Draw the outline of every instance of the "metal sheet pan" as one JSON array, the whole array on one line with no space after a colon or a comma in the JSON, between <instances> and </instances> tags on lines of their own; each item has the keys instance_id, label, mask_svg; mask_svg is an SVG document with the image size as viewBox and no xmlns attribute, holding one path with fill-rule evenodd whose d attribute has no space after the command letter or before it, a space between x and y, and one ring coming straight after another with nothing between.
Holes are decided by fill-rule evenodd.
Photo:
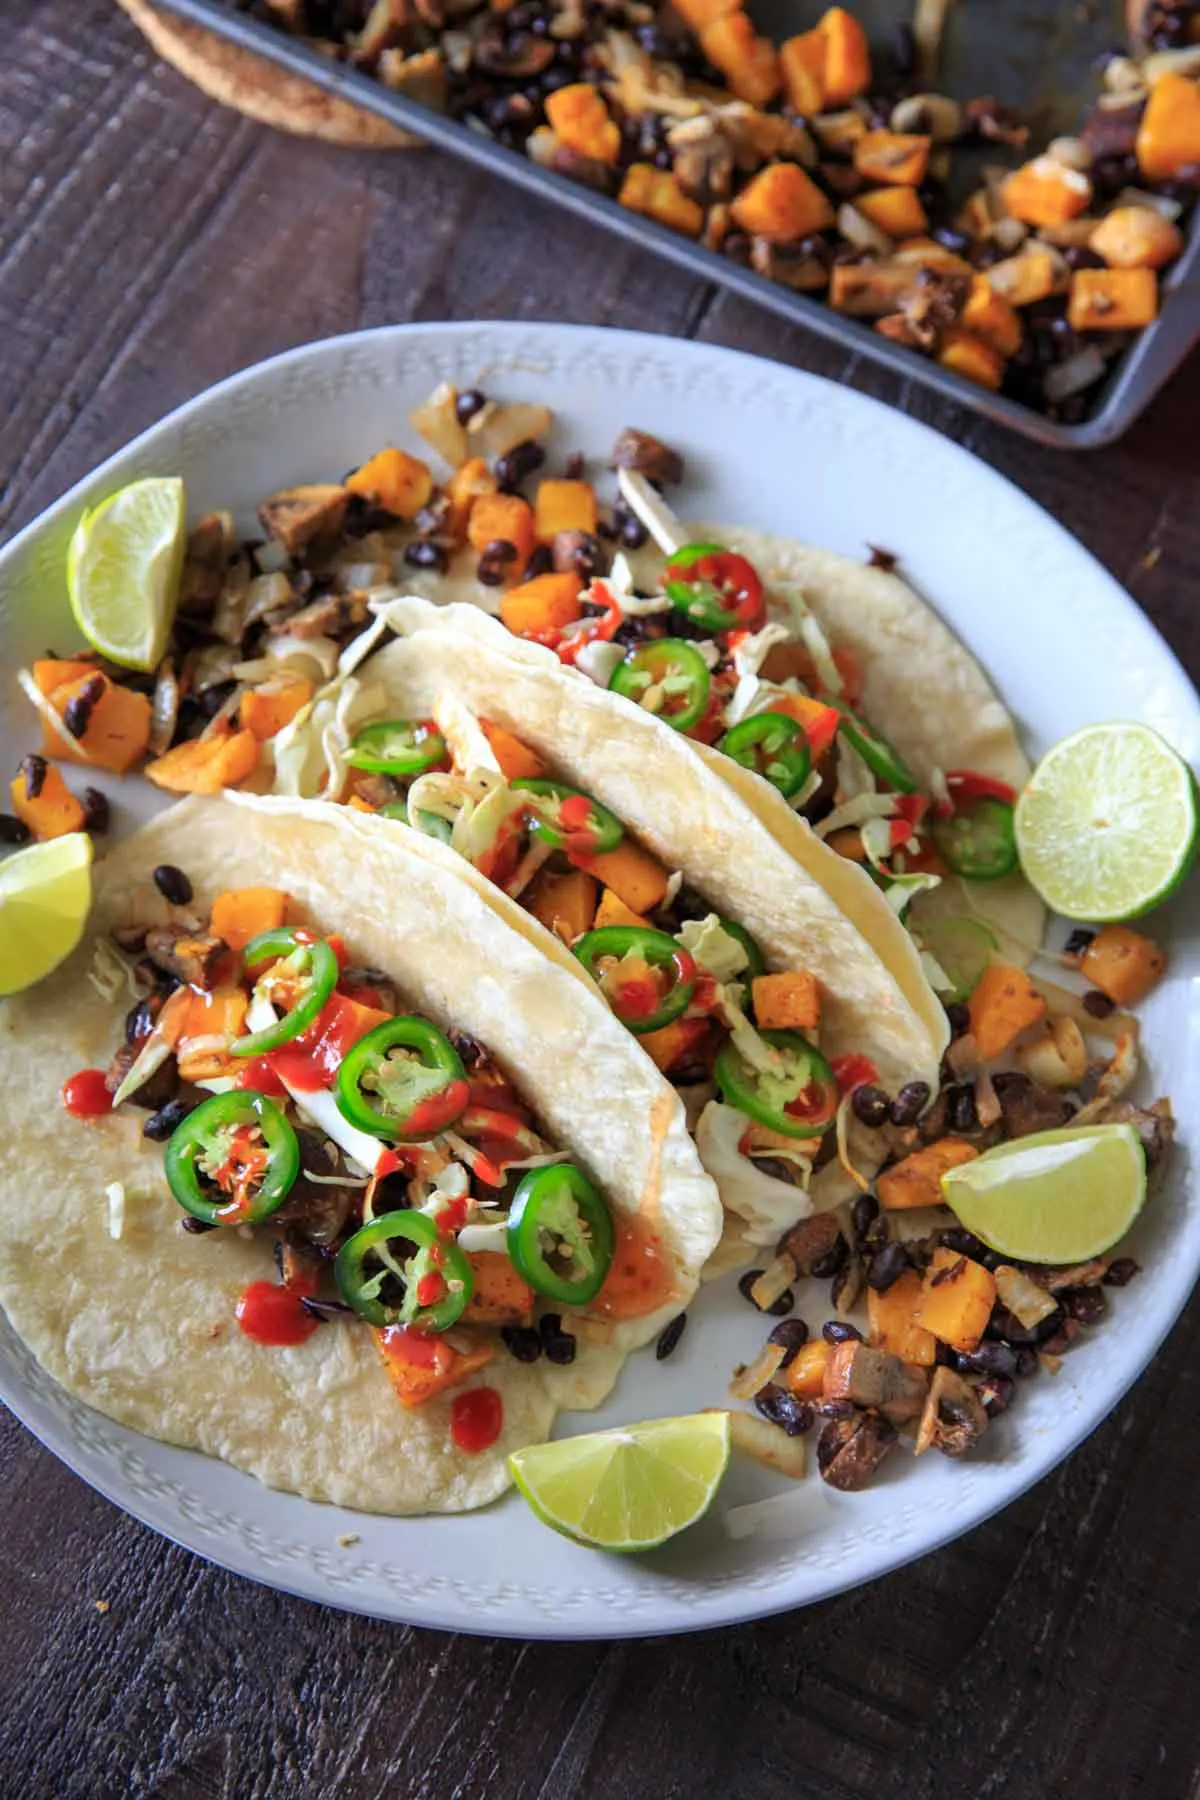
<instances>
[{"instance_id":1,"label":"metal sheet pan","mask_svg":"<svg viewBox=\"0 0 1200 1800\"><path fill-rule=\"evenodd\" d=\"M1041 443L1064 449L1100 448L1121 436L1200 338L1200 207L1193 217L1186 252L1164 278L1160 320L1142 333L1105 383L1090 418L1076 426L1057 423L1002 395L994 394L889 341L857 321L835 313L824 303L778 285L594 192L536 165L527 157L388 89L367 75L330 60L271 26L259 23L219 0L158 0L168 9L394 122L424 140L656 252L704 281L715 283L902 376ZM1088 6L1046 5L1044 0L970 0L955 11L944 47L941 86L960 95L989 92L1019 107L1040 139L1072 128L1095 90L1097 57L1123 39L1121 0ZM758 0L754 10L760 28L780 37L810 24L816 12L798 18L795 0ZM895 0L858 0L854 9L875 41L883 39L910 10Z\"/></svg>"}]
</instances>

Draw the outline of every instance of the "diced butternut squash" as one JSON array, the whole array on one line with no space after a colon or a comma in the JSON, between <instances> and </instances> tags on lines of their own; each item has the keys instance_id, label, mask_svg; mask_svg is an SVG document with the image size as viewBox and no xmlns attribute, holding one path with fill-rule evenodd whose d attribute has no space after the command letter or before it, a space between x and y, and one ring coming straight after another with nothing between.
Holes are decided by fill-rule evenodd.
<instances>
[{"instance_id":1,"label":"diced butternut squash","mask_svg":"<svg viewBox=\"0 0 1200 1800\"><path fill-rule=\"evenodd\" d=\"M896 1211L944 1205L941 1178L947 1171L975 1159L979 1153L973 1145L960 1138L945 1137L914 1152L880 1174L876 1182L877 1197L884 1210Z\"/></svg>"},{"instance_id":2,"label":"diced butternut squash","mask_svg":"<svg viewBox=\"0 0 1200 1800\"><path fill-rule=\"evenodd\" d=\"M953 327L946 330L941 336L936 359L941 366L968 379L978 385L993 391L998 390L1003 380L1006 359L988 342L964 329Z\"/></svg>"},{"instance_id":3,"label":"diced butternut squash","mask_svg":"<svg viewBox=\"0 0 1200 1800\"><path fill-rule=\"evenodd\" d=\"M500 617L504 625L516 635L536 637L558 631L581 616L580 595L583 581L576 573L546 573L507 591L500 604Z\"/></svg>"},{"instance_id":4,"label":"diced butternut squash","mask_svg":"<svg viewBox=\"0 0 1200 1800\"><path fill-rule=\"evenodd\" d=\"M645 914L654 911L664 900L668 881L667 873L655 857L627 835L615 849L591 855L571 852L570 861L594 875L634 912Z\"/></svg>"},{"instance_id":5,"label":"diced butternut squash","mask_svg":"<svg viewBox=\"0 0 1200 1800\"><path fill-rule=\"evenodd\" d=\"M1078 331L1137 330L1153 322L1158 313L1157 274L1151 268L1122 268L1118 269L1079 269L1072 274L1067 313L1069 323Z\"/></svg>"},{"instance_id":6,"label":"diced butternut squash","mask_svg":"<svg viewBox=\"0 0 1200 1800\"><path fill-rule=\"evenodd\" d=\"M249 1002L246 994L239 988L220 988L207 992L192 994L177 1050L178 1067L181 1079L196 1082L236 1075L245 1068L244 1060L231 1056L228 1045L242 1034Z\"/></svg>"},{"instance_id":7,"label":"diced butternut squash","mask_svg":"<svg viewBox=\"0 0 1200 1800\"><path fill-rule=\"evenodd\" d=\"M780 1373L780 1379L789 1391L803 1399L819 1400L823 1397L825 1369L832 1352L832 1346L821 1336L804 1345Z\"/></svg>"},{"instance_id":8,"label":"diced butternut squash","mask_svg":"<svg viewBox=\"0 0 1200 1800\"><path fill-rule=\"evenodd\" d=\"M259 757L259 744L252 731L243 728L235 732L227 729L208 737L183 742L146 766L144 773L153 783L170 792L215 794L244 780L257 768Z\"/></svg>"},{"instance_id":9,"label":"diced butternut squash","mask_svg":"<svg viewBox=\"0 0 1200 1800\"><path fill-rule=\"evenodd\" d=\"M547 774L546 766L535 752L505 728L485 718L479 718L479 724L495 756L502 775L509 781L521 778L541 778Z\"/></svg>"},{"instance_id":10,"label":"diced butternut squash","mask_svg":"<svg viewBox=\"0 0 1200 1800\"><path fill-rule=\"evenodd\" d=\"M749 16L740 10L720 16L698 34L706 58L723 74L736 97L757 108L766 107L779 92L782 84L779 60L774 44L768 39L758 35Z\"/></svg>"},{"instance_id":11,"label":"diced butternut squash","mask_svg":"<svg viewBox=\"0 0 1200 1800\"><path fill-rule=\"evenodd\" d=\"M916 1312L923 1294L922 1277L915 1269L906 1272L882 1293L868 1286L867 1299L870 1342L907 1362L926 1367L932 1366L936 1360L937 1340L931 1332L916 1322Z\"/></svg>"},{"instance_id":12,"label":"diced butternut squash","mask_svg":"<svg viewBox=\"0 0 1200 1800\"><path fill-rule=\"evenodd\" d=\"M1160 947L1150 939L1124 925L1109 925L1100 930L1086 949L1081 960L1081 972L1086 980L1123 1008L1137 1004L1160 980L1165 968L1166 958Z\"/></svg>"},{"instance_id":13,"label":"diced butternut squash","mask_svg":"<svg viewBox=\"0 0 1200 1800\"><path fill-rule=\"evenodd\" d=\"M1085 212L1092 200L1092 184L1088 176L1048 155L1041 155L1021 166L1004 180L1001 190L1004 207L1010 216L1036 227L1061 224Z\"/></svg>"},{"instance_id":14,"label":"diced butternut squash","mask_svg":"<svg viewBox=\"0 0 1200 1800\"><path fill-rule=\"evenodd\" d=\"M896 312L903 296L914 290L918 275L916 266L893 259L884 262L835 265L832 271L828 299L834 309L853 317L881 317Z\"/></svg>"},{"instance_id":15,"label":"diced butternut squash","mask_svg":"<svg viewBox=\"0 0 1200 1800\"><path fill-rule=\"evenodd\" d=\"M444 488L450 503L448 525L457 540L462 541L466 537L469 519L476 500L486 496L495 495L498 491L498 480L483 458L471 458L454 471Z\"/></svg>"},{"instance_id":16,"label":"diced butternut squash","mask_svg":"<svg viewBox=\"0 0 1200 1800\"><path fill-rule=\"evenodd\" d=\"M503 541L513 545L517 553L513 570L519 571L528 560L535 546L535 537L533 513L528 503L520 496L496 493L483 495L475 500L471 508L467 528L467 537L472 548L481 553L494 541Z\"/></svg>"},{"instance_id":17,"label":"diced butternut squash","mask_svg":"<svg viewBox=\"0 0 1200 1800\"><path fill-rule=\"evenodd\" d=\"M610 115L604 97L589 83L576 81L551 92L545 102L545 112L560 144L579 155L610 165L617 163L621 145L620 129Z\"/></svg>"},{"instance_id":18,"label":"diced butternut squash","mask_svg":"<svg viewBox=\"0 0 1200 1800\"><path fill-rule=\"evenodd\" d=\"M824 71L825 105L832 108L842 107L869 90L872 75L869 43L863 27L853 15L839 7L832 7L822 16L817 28L824 37L826 49Z\"/></svg>"},{"instance_id":19,"label":"diced butternut squash","mask_svg":"<svg viewBox=\"0 0 1200 1800\"><path fill-rule=\"evenodd\" d=\"M755 1021L759 1029L816 1030L820 1021L820 993L816 978L806 969L757 976L753 979L752 987Z\"/></svg>"},{"instance_id":20,"label":"diced butternut squash","mask_svg":"<svg viewBox=\"0 0 1200 1800\"><path fill-rule=\"evenodd\" d=\"M976 984L969 1001L970 1023L980 1057L985 1063L1003 1054L1020 1034L1043 1017L1046 1010L1046 1002L1033 986L1024 970L1015 965L999 962L986 968Z\"/></svg>"},{"instance_id":21,"label":"diced butternut squash","mask_svg":"<svg viewBox=\"0 0 1200 1800\"><path fill-rule=\"evenodd\" d=\"M961 1352L967 1353L977 1348L983 1336L996 1300L996 1285L992 1273L977 1262L944 1247L936 1251L925 1276L921 1296L913 1315L915 1322L944 1343Z\"/></svg>"},{"instance_id":22,"label":"diced butternut squash","mask_svg":"<svg viewBox=\"0 0 1200 1800\"><path fill-rule=\"evenodd\" d=\"M532 1319L535 1296L532 1288L522 1280L506 1253L502 1251L477 1251L466 1254L474 1277L472 1297L462 1315L462 1323L497 1327L528 1325Z\"/></svg>"},{"instance_id":23,"label":"diced butternut squash","mask_svg":"<svg viewBox=\"0 0 1200 1800\"><path fill-rule=\"evenodd\" d=\"M428 503L433 491L433 477L427 463L398 448L389 446L378 452L347 478L345 485L349 490L398 518L410 520Z\"/></svg>"},{"instance_id":24,"label":"diced butternut squash","mask_svg":"<svg viewBox=\"0 0 1200 1800\"><path fill-rule=\"evenodd\" d=\"M1061 258L1048 246L1033 245L1025 248L1018 254L1004 259L986 272L986 279L994 291L1016 308L1033 304L1061 290L1063 279Z\"/></svg>"},{"instance_id":25,"label":"diced butternut squash","mask_svg":"<svg viewBox=\"0 0 1200 1800\"><path fill-rule=\"evenodd\" d=\"M741 8L742 0L678 0L673 8L686 22L697 35L718 19Z\"/></svg>"},{"instance_id":26,"label":"diced butternut squash","mask_svg":"<svg viewBox=\"0 0 1200 1800\"><path fill-rule=\"evenodd\" d=\"M55 767L48 766L38 794L29 796L26 777L23 772L10 782L10 794L13 813L36 837L43 840L61 836L82 829L85 816L83 805L68 790L61 774Z\"/></svg>"},{"instance_id":27,"label":"diced butternut squash","mask_svg":"<svg viewBox=\"0 0 1200 1800\"><path fill-rule=\"evenodd\" d=\"M1151 205L1117 206L1094 227L1089 239L1089 247L1112 268L1145 268L1157 270L1172 262L1182 251L1184 240L1178 226Z\"/></svg>"},{"instance_id":28,"label":"diced butternut squash","mask_svg":"<svg viewBox=\"0 0 1200 1800\"><path fill-rule=\"evenodd\" d=\"M840 724L841 714L836 707L807 695L786 691L772 696L771 710L780 712L795 719L804 729L812 759L816 763L830 749ZM839 660L835 651L835 663Z\"/></svg>"},{"instance_id":29,"label":"diced butternut squash","mask_svg":"<svg viewBox=\"0 0 1200 1800\"><path fill-rule=\"evenodd\" d=\"M614 925L632 926L647 928L651 925L648 918L630 908L610 889L605 887L602 892L594 923L596 929Z\"/></svg>"},{"instance_id":30,"label":"diced butternut squash","mask_svg":"<svg viewBox=\"0 0 1200 1800\"><path fill-rule=\"evenodd\" d=\"M247 690L240 701L239 722L260 742L268 741L291 722L312 697L315 684L301 676L289 676L259 688Z\"/></svg>"},{"instance_id":31,"label":"diced butternut squash","mask_svg":"<svg viewBox=\"0 0 1200 1800\"><path fill-rule=\"evenodd\" d=\"M787 39L779 48L779 61L788 103L793 110L805 117L821 112L825 104L825 67L827 52L827 37L819 27Z\"/></svg>"},{"instance_id":32,"label":"diced butternut squash","mask_svg":"<svg viewBox=\"0 0 1200 1800\"><path fill-rule=\"evenodd\" d=\"M378 814L380 809L366 800L358 792L352 792L345 798L344 803L349 809L370 815Z\"/></svg>"},{"instance_id":33,"label":"diced butternut squash","mask_svg":"<svg viewBox=\"0 0 1200 1800\"><path fill-rule=\"evenodd\" d=\"M543 874L523 897L527 909L549 930L569 946L592 927L595 919L597 885L596 878L577 868L562 874Z\"/></svg>"},{"instance_id":34,"label":"diced butternut squash","mask_svg":"<svg viewBox=\"0 0 1200 1800\"><path fill-rule=\"evenodd\" d=\"M626 171L618 197L620 204L637 213L651 218L684 235L699 237L704 225L704 209L685 194L670 171L659 170L652 163L634 162Z\"/></svg>"},{"instance_id":35,"label":"diced butternut squash","mask_svg":"<svg viewBox=\"0 0 1200 1800\"><path fill-rule=\"evenodd\" d=\"M147 696L111 681L96 670L85 666L85 675L55 687L48 695L49 703L60 717L64 717L71 702L82 694L91 681L103 683L103 690L91 708L85 728L79 738L84 754L80 755L69 748L63 739L47 727L43 754L62 760L85 764L124 774L145 754L149 740L152 708Z\"/></svg>"},{"instance_id":36,"label":"diced butternut squash","mask_svg":"<svg viewBox=\"0 0 1200 1800\"><path fill-rule=\"evenodd\" d=\"M709 1035L709 1022L703 1018L679 1018L654 1032L642 1034L637 1041L663 1073L668 1073L681 1061L684 1056Z\"/></svg>"},{"instance_id":37,"label":"diced butternut squash","mask_svg":"<svg viewBox=\"0 0 1200 1800\"><path fill-rule=\"evenodd\" d=\"M906 239L923 236L928 230L928 216L915 188L908 186L894 186L875 189L856 196L853 202L854 207L880 229L895 239Z\"/></svg>"},{"instance_id":38,"label":"diced butternut squash","mask_svg":"<svg viewBox=\"0 0 1200 1800\"><path fill-rule=\"evenodd\" d=\"M50 658L36 659L31 666L35 683L42 695L48 697L58 689L81 681L97 672L95 664L87 661Z\"/></svg>"},{"instance_id":39,"label":"diced butternut squash","mask_svg":"<svg viewBox=\"0 0 1200 1800\"><path fill-rule=\"evenodd\" d=\"M597 520L596 496L591 484L582 480L548 479L541 482L535 499L535 531L540 542L549 543L559 531L579 531L595 534Z\"/></svg>"},{"instance_id":40,"label":"diced butternut squash","mask_svg":"<svg viewBox=\"0 0 1200 1800\"><path fill-rule=\"evenodd\" d=\"M742 230L773 242L790 242L832 226L835 215L829 199L796 163L775 163L756 174L731 206L732 218Z\"/></svg>"},{"instance_id":41,"label":"diced butternut squash","mask_svg":"<svg viewBox=\"0 0 1200 1800\"><path fill-rule=\"evenodd\" d=\"M394 1326L384 1328L370 1327L376 1346L398 1399L408 1410L420 1406L457 1385L490 1362L494 1354L494 1345L488 1341L467 1352L456 1351L443 1337L420 1333L406 1327Z\"/></svg>"},{"instance_id":42,"label":"diced butternut squash","mask_svg":"<svg viewBox=\"0 0 1200 1800\"><path fill-rule=\"evenodd\" d=\"M1175 180L1187 165L1200 163L1200 82L1175 72L1167 72L1153 85L1139 128L1136 143L1136 155L1142 175L1150 182Z\"/></svg>"},{"instance_id":43,"label":"diced butternut squash","mask_svg":"<svg viewBox=\"0 0 1200 1800\"><path fill-rule=\"evenodd\" d=\"M865 133L855 146L853 159L856 170L867 179L880 184L918 186L925 179L932 139L927 135L894 133L888 130L873 130Z\"/></svg>"},{"instance_id":44,"label":"diced butternut squash","mask_svg":"<svg viewBox=\"0 0 1200 1800\"><path fill-rule=\"evenodd\" d=\"M219 937L233 950L240 952L255 936L283 925L287 916L288 896L283 891L263 886L224 891L215 898L211 912L210 927L214 935Z\"/></svg>"},{"instance_id":45,"label":"diced butternut squash","mask_svg":"<svg viewBox=\"0 0 1200 1800\"><path fill-rule=\"evenodd\" d=\"M1005 358L1013 357L1020 347L1023 335L1021 321L1014 307L994 291L984 275L975 275L960 322L963 329L982 341Z\"/></svg>"}]
</instances>

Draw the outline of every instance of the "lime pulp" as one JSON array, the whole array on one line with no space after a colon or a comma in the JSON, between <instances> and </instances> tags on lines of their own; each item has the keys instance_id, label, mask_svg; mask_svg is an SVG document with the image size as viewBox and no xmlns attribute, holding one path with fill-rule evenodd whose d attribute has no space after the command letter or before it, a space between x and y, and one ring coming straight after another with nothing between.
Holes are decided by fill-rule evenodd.
<instances>
[{"instance_id":1,"label":"lime pulp","mask_svg":"<svg viewBox=\"0 0 1200 1800\"><path fill-rule=\"evenodd\" d=\"M184 483L179 477L148 477L120 488L79 519L68 550L67 578L70 603L79 629L92 647L120 666L143 671L155 670L164 652L174 616L186 544L186 505Z\"/></svg>"},{"instance_id":2,"label":"lime pulp","mask_svg":"<svg viewBox=\"0 0 1200 1800\"><path fill-rule=\"evenodd\" d=\"M1018 1261L1068 1265L1094 1258L1112 1247L1128 1231L1143 1208L1146 1192L1146 1158L1136 1131L1128 1124L1101 1124L1035 1134L993 1148L975 1160L952 1169L942 1179L943 1196L962 1224L990 1248Z\"/></svg>"},{"instance_id":3,"label":"lime pulp","mask_svg":"<svg viewBox=\"0 0 1200 1800\"><path fill-rule=\"evenodd\" d=\"M83 833L72 833L19 850L0 863L0 996L12 995L39 982L72 953L81 939L91 905L92 841Z\"/></svg>"}]
</instances>

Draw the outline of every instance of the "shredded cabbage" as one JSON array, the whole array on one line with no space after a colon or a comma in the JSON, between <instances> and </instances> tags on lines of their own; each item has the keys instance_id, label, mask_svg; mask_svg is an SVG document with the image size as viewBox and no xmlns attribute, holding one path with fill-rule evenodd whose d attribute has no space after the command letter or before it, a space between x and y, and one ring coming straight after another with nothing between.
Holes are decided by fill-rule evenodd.
<instances>
[{"instance_id":1,"label":"shredded cabbage","mask_svg":"<svg viewBox=\"0 0 1200 1800\"><path fill-rule=\"evenodd\" d=\"M924 891L930 891L941 885L941 877L932 873L921 873L894 877L884 890L884 897L898 917L902 917L907 906L916 895Z\"/></svg>"},{"instance_id":2,"label":"shredded cabbage","mask_svg":"<svg viewBox=\"0 0 1200 1800\"><path fill-rule=\"evenodd\" d=\"M614 671L625 658L625 649L623 645L601 640L596 640L583 646L575 657L575 667L599 687L607 689Z\"/></svg>"},{"instance_id":3,"label":"shredded cabbage","mask_svg":"<svg viewBox=\"0 0 1200 1800\"><path fill-rule=\"evenodd\" d=\"M741 1004L744 994L743 986L735 983L718 985L716 1009L730 1033L731 1041L745 1062L763 1078L778 1074L779 1062L778 1056L766 1043L746 1015Z\"/></svg>"},{"instance_id":4,"label":"shredded cabbage","mask_svg":"<svg viewBox=\"0 0 1200 1800\"><path fill-rule=\"evenodd\" d=\"M94 944L87 979L106 1002L112 1004L124 985L134 999L139 997L140 991L131 965L124 960L107 939L99 938Z\"/></svg>"},{"instance_id":5,"label":"shredded cabbage","mask_svg":"<svg viewBox=\"0 0 1200 1800\"><path fill-rule=\"evenodd\" d=\"M834 832L849 827L864 824L867 820L894 816L896 807L896 795L860 792L837 807L823 820L813 828L817 836L826 839Z\"/></svg>"},{"instance_id":6,"label":"shredded cabbage","mask_svg":"<svg viewBox=\"0 0 1200 1800\"><path fill-rule=\"evenodd\" d=\"M834 660L831 648L823 630L799 589L785 583L771 590L779 596L793 613L798 634L813 660L822 689L832 696L841 696L843 692L842 678Z\"/></svg>"},{"instance_id":7,"label":"shredded cabbage","mask_svg":"<svg viewBox=\"0 0 1200 1800\"><path fill-rule=\"evenodd\" d=\"M771 648L779 644L792 641L793 634L789 627L779 622L771 622L759 631L741 640L733 649L733 663L739 678L746 675L758 675L762 665Z\"/></svg>"},{"instance_id":8,"label":"shredded cabbage","mask_svg":"<svg viewBox=\"0 0 1200 1800\"><path fill-rule=\"evenodd\" d=\"M699 967L720 983L731 982L748 967L749 957L744 945L725 928L717 914L711 913L703 919L686 922L675 937L691 955Z\"/></svg>"},{"instance_id":9,"label":"shredded cabbage","mask_svg":"<svg viewBox=\"0 0 1200 1800\"><path fill-rule=\"evenodd\" d=\"M740 1152L740 1143L749 1121L735 1108L713 1101L706 1106L696 1127L696 1142L704 1167L717 1183L728 1208L747 1223L749 1241L758 1244L774 1244L788 1227L811 1211L811 1202L805 1187L793 1185L757 1168L751 1159Z\"/></svg>"}]
</instances>

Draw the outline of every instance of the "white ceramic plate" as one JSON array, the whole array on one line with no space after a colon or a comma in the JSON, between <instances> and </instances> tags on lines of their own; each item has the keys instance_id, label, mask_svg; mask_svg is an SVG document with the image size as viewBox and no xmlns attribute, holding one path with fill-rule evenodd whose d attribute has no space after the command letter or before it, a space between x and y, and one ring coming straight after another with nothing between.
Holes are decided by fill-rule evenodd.
<instances>
[{"instance_id":1,"label":"white ceramic plate","mask_svg":"<svg viewBox=\"0 0 1200 1800\"><path fill-rule=\"evenodd\" d=\"M1200 761L1200 705L1186 677L1148 623L1105 572L1030 500L946 439L866 398L800 372L690 342L581 327L420 325L378 331L293 351L221 384L156 426L56 505L0 555L0 659L5 667L77 641L66 607L62 573L67 538L82 507L138 474L183 473L193 513L232 505L250 529L254 502L274 487L337 475L386 440L412 443L406 415L440 378L547 403L561 416L557 444L602 460L620 428L632 424L658 433L687 456L685 515L745 521L862 557L867 541L888 547L990 668L1036 751L1086 721L1135 716L1155 724L1193 763ZM811 1602L890 1570L972 1527L1044 1475L1095 1427L1153 1355L1200 1272L1200 1226L1189 1165L1190 1112L1183 1105L1183 1143L1133 1245L1145 1271L1127 1290L1108 1290L1110 1317L1067 1357L1060 1375L1023 1384L1016 1409L988 1433L983 1453L964 1463L896 1454L875 1486L858 1495L833 1494L816 1475L789 1487L754 1467L735 1465L709 1519L659 1555L635 1561L585 1552L542 1528L513 1494L481 1514L395 1521L351 1513L271 1492L231 1467L136 1436L77 1403L50 1382L0 1320L0 1393L41 1440L91 1484L159 1531L237 1571L290 1592L382 1617L450 1629L549 1637L635 1636L731 1623ZM760 1347L764 1326L726 1281L700 1298L679 1351L662 1365L647 1352L631 1359L608 1406L563 1424L580 1430L720 1403L732 1365ZM1200 1090L1200 1020L1192 998L1200 957L1181 908L1155 922L1171 939L1171 972L1144 1012L1153 1088L1182 1102ZM0 767L11 768L34 737L27 705L10 679L0 687ZM814 1328L828 1312L827 1284L815 1284L798 1307ZM127 825L136 784L111 789ZM937 669L928 670L930 704L937 704Z\"/></svg>"}]
</instances>

